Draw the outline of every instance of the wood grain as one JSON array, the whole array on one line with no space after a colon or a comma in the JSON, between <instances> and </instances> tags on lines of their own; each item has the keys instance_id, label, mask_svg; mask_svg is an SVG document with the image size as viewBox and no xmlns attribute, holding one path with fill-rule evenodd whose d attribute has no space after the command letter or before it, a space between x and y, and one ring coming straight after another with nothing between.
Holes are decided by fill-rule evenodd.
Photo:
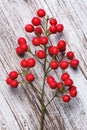
<instances>
[{"instance_id":1,"label":"wood grain","mask_svg":"<svg viewBox=\"0 0 87 130\"><path fill-rule=\"evenodd\" d=\"M71 73L71 76L75 83L78 89L78 94L77 98L72 100L69 104L65 104L57 98L48 106L45 118L44 130L87 130L87 74L87 1L85 0L29 0L0 0L0 130L39 130L40 112L40 99L39 94L34 91L36 90L29 86L22 86L20 85L18 89L11 89L6 85L5 80L8 74L11 70L16 69L20 71L20 67L19 63L21 58L16 55L15 50L17 45L17 41L16 43L18 37L23 36L28 40L29 44L31 43L31 39L33 35L25 33L24 28L25 25L30 22L32 17L36 15L36 10L39 8L44 8L50 17L56 17L59 22L64 24L65 30L63 34L58 35L54 37L60 39L65 39L68 45L67 49L70 49L75 52L76 57L80 60L80 65L77 71L74 71L70 69L66 71ZM41 77L42 79L42 68L38 69L39 65L38 63L36 67L33 71L38 78L37 79L34 84L37 88L41 89L42 82ZM46 93L45 97L46 102L52 97L53 93L46 85ZM56 44L56 39L51 38L52 44ZM58 71L55 76L58 81ZM31 50L34 50L33 45ZM25 56L28 57L28 55Z\"/></svg>"}]
</instances>

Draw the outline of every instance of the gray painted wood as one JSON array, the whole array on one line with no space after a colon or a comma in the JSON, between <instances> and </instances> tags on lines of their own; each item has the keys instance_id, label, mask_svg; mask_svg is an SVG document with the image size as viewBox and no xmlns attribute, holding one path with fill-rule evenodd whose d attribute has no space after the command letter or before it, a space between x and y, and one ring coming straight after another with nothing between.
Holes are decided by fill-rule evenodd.
<instances>
[{"instance_id":1,"label":"gray painted wood","mask_svg":"<svg viewBox=\"0 0 87 130\"><path fill-rule=\"evenodd\" d=\"M40 110L39 111L40 104L40 100L39 94L34 91L36 90L29 86L21 86L20 84L18 89L10 89L5 82L7 75L11 70L16 69L20 71L20 65L19 65L21 58L16 55L15 50L17 45L17 41L16 43L18 37L22 36L26 37L30 45L30 41L32 36L33 35L25 33L24 28L25 25L30 22L32 17L35 16L36 10L39 8L44 8L50 17L56 17L59 23L63 23L65 28L64 32L62 36L60 35L54 37L65 39L67 42L67 49L74 51L76 56L80 61L80 65L77 71L73 71L72 69L67 70L70 74L76 85L78 90L78 94L77 98L72 100L69 104L66 104L57 98L48 106L45 118L44 130L87 130L87 1L85 0L0 0L0 130L39 130ZM37 64L36 68L32 69L38 78L33 84L39 89L41 89L42 81L41 82L42 74L42 68L38 69L39 64ZM45 97L46 102L52 97L53 93L46 85L46 93ZM52 44L56 44L55 40L51 38ZM58 81L57 72L55 75ZM34 49L32 45L32 50ZM28 55L25 56L28 57Z\"/></svg>"}]
</instances>

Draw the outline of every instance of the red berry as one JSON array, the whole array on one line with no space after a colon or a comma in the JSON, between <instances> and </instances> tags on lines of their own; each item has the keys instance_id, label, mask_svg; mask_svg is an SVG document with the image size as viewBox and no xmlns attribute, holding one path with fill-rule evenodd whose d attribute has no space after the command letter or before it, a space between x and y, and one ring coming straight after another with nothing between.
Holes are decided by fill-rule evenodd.
<instances>
[{"instance_id":1,"label":"red berry","mask_svg":"<svg viewBox=\"0 0 87 130\"><path fill-rule=\"evenodd\" d=\"M16 49L16 53L21 56L22 55L24 54L23 49L22 51L21 47L17 47Z\"/></svg>"},{"instance_id":2,"label":"red berry","mask_svg":"<svg viewBox=\"0 0 87 130\"><path fill-rule=\"evenodd\" d=\"M76 86L71 86L70 90L76 90L77 89Z\"/></svg>"},{"instance_id":3,"label":"red berry","mask_svg":"<svg viewBox=\"0 0 87 130\"><path fill-rule=\"evenodd\" d=\"M74 55L75 54L71 51L67 52L67 55L68 59L71 59L69 60L73 59Z\"/></svg>"},{"instance_id":4,"label":"red berry","mask_svg":"<svg viewBox=\"0 0 87 130\"><path fill-rule=\"evenodd\" d=\"M55 34L57 31L57 26L55 25L51 25L49 29L51 33Z\"/></svg>"},{"instance_id":5,"label":"red berry","mask_svg":"<svg viewBox=\"0 0 87 130\"><path fill-rule=\"evenodd\" d=\"M69 87L71 87L73 83L73 80L71 79L66 79L64 82L65 85Z\"/></svg>"},{"instance_id":6,"label":"red berry","mask_svg":"<svg viewBox=\"0 0 87 130\"><path fill-rule=\"evenodd\" d=\"M37 15L40 17L44 17L46 14L45 10L41 9L40 8L37 12Z\"/></svg>"},{"instance_id":7,"label":"red berry","mask_svg":"<svg viewBox=\"0 0 87 130\"><path fill-rule=\"evenodd\" d=\"M29 67L34 67L36 64L36 62L34 58L29 58L27 61L28 68Z\"/></svg>"},{"instance_id":8,"label":"red berry","mask_svg":"<svg viewBox=\"0 0 87 130\"><path fill-rule=\"evenodd\" d=\"M23 59L25 60L22 60L20 64L21 64L22 67L26 68L27 66L27 60Z\"/></svg>"},{"instance_id":9,"label":"red berry","mask_svg":"<svg viewBox=\"0 0 87 130\"><path fill-rule=\"evenodd\" d=\"M28 45L26 44L22 44L20 47L23 52L26 52L28 49Z\"/></svg>"},{"instance_id":10,"label":"red berry","mask_svg":"<svg viewBox=\"0 0 87 130\"><path fill-rule=\"evenodd\" d=\"M12 88L17 88L18 86L18 81L16 80L11 80L10 84Z\"/></svg>"},{"instance_id":11,"label":"red berry","mask_svg":"<svg viewBox=\"0 0 87 130\"><path fill-rule=\"evenodd\" d=\"M55 60L50 63L50 67L53 69L57 69L58 67L58 62L59 61Z\"/></svg>"},{"instance_id":12,"label":"red berry","mask_svg":"<svg viewBox=\"0 0 87 130\"><path fill-rule=\"evenodd\" d=\"M32 44L35 46L39 46L40 44L40 38L38 37L34 37L32 40Z\"/></svg>"},{"instance_id":13,"label":"red berry","mask_svg":"<svg viewBox=\"0 0 87 130\"><path fill-rule=\"evenodd\" d=\"M65 51L66 49L66 42L64 40L60 40L57 45L59 49L59 51Z\"/></svg>"},{"instance_id":14,"label":"red berry","mask_svg":"<svg viewBox=\"0 0 87 130\"><path fill-rule=\"evenodd\" d=\"M52 55L57 55L59 51L58 47L54 46L50 46L48 49L49 53Z\"/></svg>"},{"instance_id":15,"label":"red berry","mask_svg":"<svg viewBox=\"0 0 87 130\"><path fill-rule=\"evenodd\" d=\"M60 66L63 70L64 69L68 68L68 62L66 61L62 61L60 62Z\"/></svg>"},{"instance_id":16,"label":"red berry","mask_svg":"<svg viewBox=\"0 0 87 130\"><path fill-rule=\"evenodd\" d=\"M48 75L47 80L48 85L50 82L55 80L53 76L49 76Z\"/></svg>"},{"instance_id":17,"label":"red berry","mask_svg":"<svg viewBox=\"0 0 87 130\"><path fill-rule=\"evenodd\" d=\"M64 27L62 24L58 24L57 27L57 32L59 32L59 33L63 31Z\"/></svg>"},{"instance_id":18,"label":"red berry","mask_svg":"<svg viewBox=\"0 0 87 130\"><path fill-rule=\"evenodd\" d=\"M9 86L10 84L12 79L9 77L6 79L6 82Z\"/></svg>"},{"instance_id":19,"label":"red berry","mask_svg":"<svg viewBox=\"0 0 87 130\"><path fill-rule=\"evenodd\" d=\"M55 18L51 18L50 21L51 26L52 25L56 25L57 24L57 20Z\"/></svg>"},{"instance_id":20,"label":"red berry","mask_svg":"<svg viewBox=\"0 0 87 130\"><path fill-rule=\"evenodd\" d=\"M41 24L41 22L40 18L36 17L33 17L32 22L33 25L37 26Z\"/></svg>"},{"instance_id":21,"label":"red berry","mask_svg":"<svg viewBox=\"0 0 87 130\"><path fill-rule=\"evenodd\" d=\"M18 40L18 44L21 45L22 44L26 44L26 39L22 37L21 36Z\"/></svg>"},{"instance_id":22,"label":"red berry","mask_svg":"<svg viewBox=\"0 0 87 130\"><path fill-rule=\"evenodd\" d=\"M64 81L70 78L70 75L67 73L63 73L61 77L62 80Z\"/></svg>"},{"instance_id":23,"label":"red berry","mask_svg":"<svg viewBox=\"0 0 87 130\"><path fill-rule=\"evenodd\" d=\"M76 97L77 93L77 91L76 90L72 90L72 88L69 92L71 97Z\"/></svg>"},{"instance_id":24,"label":"red berry","mask_svg":"<svg viewBox=\"0 0 87 130\"><path fill-rule=\"evenodd\" d=\"M34 31L36 34L40 34L41 36L42 32L42 28L40 27L36 27L34 30Z\"/></svg>"},{"instance_id":25,"label":"red berry","mask_svg":"<svg viewBox=\"0 0 87 130\"><path fill-rule=\"evenodd\" d=\"M51 89L55 89L57 87L57 83L54 79L53 81L51 81L50 80L49 85Z\"/></svg>"},{"instance_id":26,"label":"red berry","mask_svg":"<svg viewBox=\"0 0 87 130\"><path fill-rule=\"evenodd\" d=\"M60 90L64 89L63 88L63 83L62 82L58 82L57 84L57 88Z\"/></svg>"},{"instance_id":27,"label":"red berry","mask_svg":"<svg viewBox=\"0 0 87 130\"><path fill-rule=\"evenodd\" d=\"M79 61L77 59L73 59L72 61L71 59L70 66L73 68L77 68L78 64L79 66Z\"/></svg>"},{"instance_id":28,"label":"red berry","mask_svg":"<svg viewBox=\"0 0 87 130\"><path fill-rule=\"evenodd\" d=\"M26 80L30 82L32 82L35 78L33 74L32 73L28 73L27 75L26 73Z\"/></svg>"},{"instance_id":29,"label":"red berry","mask_svg":"<svg viewBox=\"0 0 87 130\"><path fill-rule=\"evenodd\" d=\"M40 43L43 45L46 45L48 42L48 37L44 36L43 35L40 39Z\"/></svg>"},{"instance_id":30,"label":"red berry","mask_svg":"<svg viewBox=\"0 0 87 130\"><path fill-rule=\"evenodd\" d=\"M64 95L63 94L62 99L64 102L69 102L70 100L70 96L68 95Z\"/></svg>"},{"instance_id":31,"label":"red berry","mask_svg":"<svg viewBox=\"0 0 87 130\"><path fill-rule=\"evenodd\" d=\"M31 32L30 33L34 31L34 26L31 24L27 24L25 27L25 31L27 32Z\"/></svg>"},{"instance_id":32,"label":"red berry","mask_svg":"<svg viewBox=\"0 0 87 130\"><path fill-rule=\"evenodd\" d=\"M46 57L46 55L45 51L41 50L38 50L37 54L35 54L39 57L38 58L42 59Z\"/></svg>"},{"instance_id":33,"label":"red berry","mask_svg":"<svg viewBox=\"0 0 87 130\"><path fill-rule=\"evenodd\" d=\"M18 72L16 71L12 71L9 73L9 77L14 80L15 79L18 77Z\"/></svg>"}]
</instances>

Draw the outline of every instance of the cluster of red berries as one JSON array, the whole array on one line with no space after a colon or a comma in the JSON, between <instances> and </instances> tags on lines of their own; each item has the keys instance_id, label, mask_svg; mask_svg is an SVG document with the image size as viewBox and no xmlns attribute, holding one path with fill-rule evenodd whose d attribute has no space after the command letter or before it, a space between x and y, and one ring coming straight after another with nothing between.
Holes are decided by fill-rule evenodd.
<instances>
[{"instance_id":1,"label":"cluster of red berries","mask_svg":"<svg viewBox=\"0 0 87 130\"><path fill-rule=\"evenodd\" d=\"M38 15L37 17L33 17L33 18L31 22L32 22L32 24L28 24L25 27L26 32L30 32L30 33L34 31L36 34L42 34L42 28L41 27L36 27L35 29L34 26L40 26L41 25L41 19L39 19L45 17L46 13L43 9L40 9L37 11L37 15ZM51 25L49 26L49 30L48 30L51 33L55 34L56 32L59 32L59 33L63 31L64 28L62 24L57 24L57 20L55 18L51 18L49 19L49 24ZM33 25L34 25L34 26Z\"/></svg>"},{"instance_id":2,"label":"cluster of red berries","mask_svg":"<svg viewBox=\"0 0 87 130\"><path fill-rule=\"evenodd\" d=\"M50 65L51 69L57 69L58 67L59 66L61 67L59 68L66 69L67 69L69 65L73 68L75 69L75 67L76 69L79 64L79 61L78 60L74 58L74 53L72 51L68 51L70 52L67 52L66 57L68 60L61 60L59 63L58 60L55 60L51 61ZM58 55L58 54L59 50L58 52L59 48L57 47L51 46L49 49L49 53L52 55ZM59 46L61 42L61 41L59 41L58 44ZM66 47L64 46L61 48L61 50ZM63 42L65 43L65 41L62 41ZM68 61L69 60L71 61Z\"/></svg>"},{"instance_id":3,"label":"cluster of red berries","mask_svg":"<svg viewBox=\"0 0 87 130\"><path fill-rule=\"evenodd\" d=\"M28 50L28 47L27 42L25 38L22 37L18 39L18 43L19 45L16 49L17 54L21 56L22 55Z\"/></svg>"},{"instance_id":4,"label":"cluster of red berries","mask_svg":"<svg viewBox=\"0 0 87 130\"><path fill-rule=\"evenodd\" d=\"M53 89L57 89L61 92L63 101L65 102L69 102L71 98L69 97L76 97L77 93L76 87L73 85L73 81L74 80L70 79L70 75L69 74L65 72L66 73L63 73L61 77L62 81L63 82L57 82L53 76L48 76L47 78L47 82L50 88Z\"/></svg>"},{"instance_id":5,"label":"cluster of red berries","mask_svg":"<svg viewBox=\"0 0 87 130\"><path fill-rule=\"evenodd\" d=\"M22 60L20 64L21 66L21 67L25 68L29 67L30 68L34 67L36 64L36 62L34 58L30 58L26 60L24 59ZM35 78L34 74L30 73L26 74L26 79L28 82L32 82Z\"/></svg>"},{"instance_id":6,"label":"cluster of red berries","mask_svg":"<svg viewBox=\"0 0 87 130\"><path fill-rule=\"evenodd\" d=\"M17 88L18 87L18 83L20 83L16 80L15 80L18 76L18 72L17 71L13 71L9 73L9 76L6 80L7 84L11 86L13 88ZM30 58L26 60L24 59L22 60L20 64L21 66L21 67L25 68L29 67L30 68L35 66L36 64L36 62L34 58ZM34 74L30 73L29 73L25 75L26 79L28 82L32 82L35 78Z\"/></svg>"},{"instance_id":7,"label":"cluster of red berries","mask_svg":"<svg viewBox=\"0 0 87 130\"><path fill-rule=\"evenodd\" d=\"M11 71L9 74L9 76L6 80L7 84L11 86L12 88L16 88L18 85L18 81L16 79L18 76L18 72L16 71Z\"/></svg>"},{"instance_id":8,"label":"cluster of red berries","mask_svg":"<svg viewBox=\"0 0 87 130\"><path fill-rule=\"evenodd\" d=\"M56 46L49 45L49 36L53 34L60 33L64 30L64 26L62 24L58 24L57 20L54 18L49 18L46 16L46 12L42 9L39 9L37 12L37 16L32 18L31 23L32 24L27 24L24 29L26 32L30 33L34 33L34 36L31 41L32 44L37 47L37 46L41 48L37 51L35 51L35 54L32 53L30 47L30 45L28 45L26 40L24 37L20 37L17 42L19 46L16 49L16 53L21 56L22 54L23 56L25 52L29 52L34 55L36 59L33 59L35 58L23 59L20 63L21 67L22 67L27 70L26 68L31 68L35 66L36 65L36 61L37 57L39 61L40 60L45 59L46 61L48 54L52 59L53 60L49 61L49 68L52 69L56 69L59 67L64 70L68 68L69 66L75 69L76 69L79 64L79 63L78 59L76 59L73 52L71 51L65 53L66 49L66 41L62 40L60 40L58 41ZM53 89L58 89L61 95L62 93L62 98L64 102L69 102L71 98L71 97L75 97L77 95L77 91L75 86L73 86L73 81L74 80L70 79L70 75L67 73L63 73L61 77L62 82L57 82L53 76L48 76L47 74L47 82L50 88ZM18 72L14 71L10 72L9 76L6 80L7 84L9 84L12 88L16 88L18 86L18 82L16 79L18 76ZM27 72L25 75L26 80L30 83L33 81L34 81L35 78L34 74L30 73ZM42 18L45 19L48 26L46 26L46 28L43 27L42 22ZM64 54L61 61L60 59L59 61L58 56L61 52L63 55L63 51L65 55Z\"/></svg>"}]
</instances>

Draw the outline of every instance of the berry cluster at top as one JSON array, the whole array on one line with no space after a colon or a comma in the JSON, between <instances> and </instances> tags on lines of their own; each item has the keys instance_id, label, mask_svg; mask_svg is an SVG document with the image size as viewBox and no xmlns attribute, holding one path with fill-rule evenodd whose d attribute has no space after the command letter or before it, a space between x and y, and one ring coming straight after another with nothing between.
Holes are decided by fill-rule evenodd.
<instances>
[{"instance_id":1,"label":"berry cluster at top","mask_svg":"<svg viewBox=\"0 0 87 130\"><path fill-rule=\"evenodd\" d=\"M45 65L45 75L47 83L51 89L57 89L58 93L56 94L61 95L63 101L65 102L69 102L71 98L71 97L75 97L77 95L77 91L75 85L74 87L73 81L70 77L70 75L66 72L64 72L61 76L61 82L57 82L53 76L49 75L50 71L58 69L59 67L63 70L67 69L69 66L73 68L74 69L76 69L79 64L79 63L78 59L76 59L73 52L71 51L69 51L65 53L66 49L66 41L64 40L59 40L56 45L57 46L50 45L49 41L49 37L53 34L60 33L64 30L64 26L61 24L59 24L55 18L48 18L50 17L46 16L46 12L43 9L39 9L37 12L37 16L32 18L31 23L32 24L27 24L24 29L25 29L26 32L30 33L34 33L34 36L31 42L32 44L32 45L40 47L35 53L32 52L30 48L30 44L28 45L26 40L24 37L20 37L17 42L18 42L18 46L16 49L16 53L20 56L25 56L23 55L27 52L34 56L27 59L22 59L20 63L21 67L26 71L26 73L24 73L26 81L27 81L31 84L35 79L36 78L33 73L29 72L31 73L27 72L27 67L28 68L31 68L35 66L36 65L36 61L40 62L44 67ZM6 80L7 84L11 86L13 88L17 88L19 83L16 79L18 77L18 73L17 71L13 71L9 73L9 77ZM46 26L44 27L43 28L42 21L44 19L46 23ZM47 59L48 56L52 57L50 58L51 60ZM61 54L61 59L57 57ZM45 61L44 64L40 61L43 60Z\"/></svg>"}]
</instances>

